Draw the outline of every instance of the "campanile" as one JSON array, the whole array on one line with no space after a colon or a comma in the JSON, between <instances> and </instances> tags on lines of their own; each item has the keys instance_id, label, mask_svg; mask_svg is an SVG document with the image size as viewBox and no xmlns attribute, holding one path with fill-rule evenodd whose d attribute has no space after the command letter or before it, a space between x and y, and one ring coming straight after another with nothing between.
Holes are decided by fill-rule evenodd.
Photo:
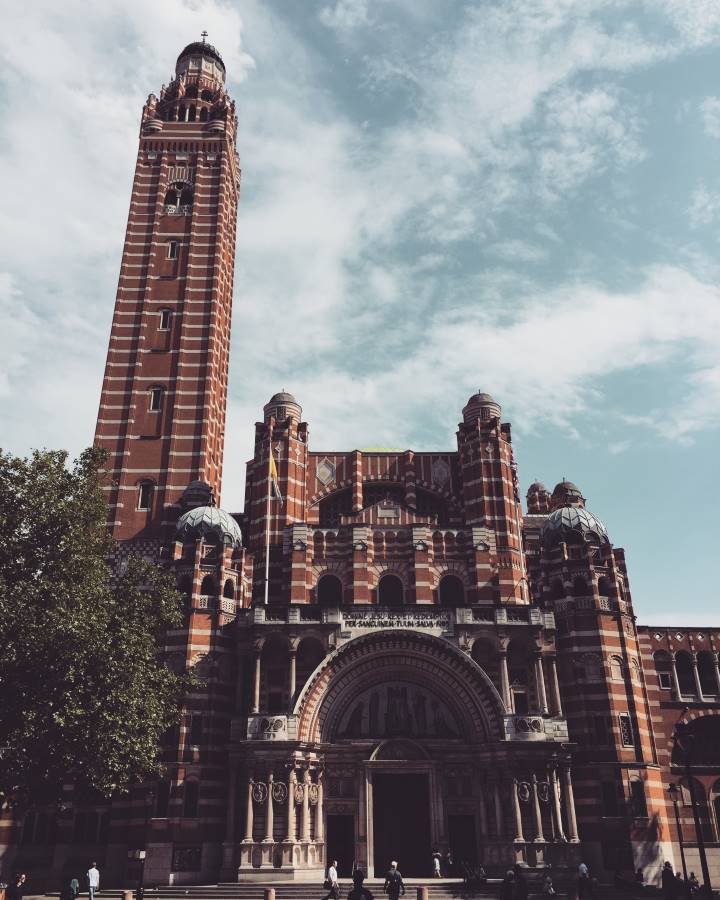
<instances>
[{"instance_id":1,"label":"campanile","mask_svg":"<svg viewBox=\"0 0 720 900\"><path fill-rule=\"evenodd\" d=\"M173 508L189 483L199 479L210 486L218 503L222 476L237 208L241 172L236 151L237 120L235 106L225 90L226 68L218 51L204 40L189 44L178 56L173 80L157 96L150 94L142 112L138 154L95 439L108 452L110 525L114 539L160 538L163 523L174 521Z\"/></svg>"}]
</instances>

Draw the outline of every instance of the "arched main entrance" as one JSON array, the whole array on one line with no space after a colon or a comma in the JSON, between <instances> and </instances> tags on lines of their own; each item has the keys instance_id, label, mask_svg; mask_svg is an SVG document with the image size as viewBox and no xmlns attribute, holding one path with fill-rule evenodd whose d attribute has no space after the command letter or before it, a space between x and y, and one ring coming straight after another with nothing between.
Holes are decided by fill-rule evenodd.
<instances>
[{"instance_id":1,"label":"arched main entrance","mask_svg":"<svg viewBox=\"0 0 720 900\"><path fill-rule=\"evenodd\" d=\"M325 785L327 860L337 859L341 873L355 864L380 877L395 858L405 876L429 876L433 848L450 846L450 830L456 831L455 842L462 841L465 862L478 858L474 800L459 788L462 779L471 778L478 750L484 751L503 736L502 705L498 693L483 670L462 651L440 638L407 630L379 630L349 641L322 662L308 680L295 706L298 740L323 748L325 763ZM452 756L455 768L450 773L446 762ZM448 777L455 779L450 791Z\"/></svg>"}]
</instances>

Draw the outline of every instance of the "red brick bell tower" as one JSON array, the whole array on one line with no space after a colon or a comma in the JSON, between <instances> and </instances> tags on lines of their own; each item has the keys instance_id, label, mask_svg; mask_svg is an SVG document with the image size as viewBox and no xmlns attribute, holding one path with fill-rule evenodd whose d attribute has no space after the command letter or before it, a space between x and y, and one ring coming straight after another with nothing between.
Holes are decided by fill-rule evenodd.
<instances>
[{"instance_id":1,"label":"red brick bell tower","mask_svg":"<svg viewBox=\"0 0 720 900\"><path fill-rule=\"evenodd\" d=\"M225 88L225 67L219 52L204 40L188 45L178 57L174 80L156 96L151 93L143 109L137 160L95 440L110 453L109 521L114 539L156 538L163 523L176 519L172 510L187 485L197 478L209 484L218 503L222 476L237 206L241 173L236 148L237 116Z\"/></svg>"}]
</instances>

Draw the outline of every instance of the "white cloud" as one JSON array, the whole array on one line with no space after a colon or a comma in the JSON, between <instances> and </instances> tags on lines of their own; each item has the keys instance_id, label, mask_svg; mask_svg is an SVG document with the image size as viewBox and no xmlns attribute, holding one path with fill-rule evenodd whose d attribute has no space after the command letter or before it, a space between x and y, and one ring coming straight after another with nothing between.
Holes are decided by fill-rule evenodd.
<instances>
[{"instance_id":1,"label":"white cloud","mask_svg":"<svg viewBox=\"0 0 720 900\"><path fill-rule=\"evenodd\" d=\"M696 228L708 225L716 220L720 211L720 192L709 190L705 184L700 184L694 191L692 195L691 202L688 208L688 214L692 228Z\"/></svg>"},{"instance_id":2,"label":"white cloud","mask_svg":"<svg viewBox=\"0 0 720 900\"><path fill-rule=\"evenodd\" d=\"M360 26L369 24L367 0L338 0L334 6L326 6L319 12L319 18L323 25L341 32L348 32Z\"/></svg>"},{"instance_id":3,"label":"white cloud","mask_svg":"<svg viewBox=\"0 0 720 900\"><path fill-rule=\"evenodd\" d=\"M714 138L720 138L720 98L713 96L708 96L700 103L700 110L703 121L705 132L710 136Z\"/></svg>"}]
</instances>

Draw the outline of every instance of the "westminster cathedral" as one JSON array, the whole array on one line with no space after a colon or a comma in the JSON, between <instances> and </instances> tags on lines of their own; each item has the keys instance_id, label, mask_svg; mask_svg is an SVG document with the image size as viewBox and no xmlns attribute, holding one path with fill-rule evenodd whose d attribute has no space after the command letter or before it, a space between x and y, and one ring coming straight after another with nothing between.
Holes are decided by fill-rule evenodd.
<instances>
[{"instance_id":1,"label":"westminster cathedral","mask_svg":"<svg viewBox=\"0 0 720 900\"><path fill-rule=\"evenodd\" d=\"M217 49L203 40L181 50L172 79L142 107L137 158L95 439L108 453L107 515L118 569L135 553L173 572L185 604L184 627L166 635L167 666L197 675L197 686L184 699L179 723L160 748L165 775L112 802L76 795L65 809L33 809L0 818L0 855L4 871L29 869L55 886L70 868L97 859L105 886L131 884L141 847L146 885L305 881L320 884L332 859L346 878L357 868L379 877L396 858L405 877L430 877L433 851L499 875L517 863L531 873L574 871L583 859L601 880L640 868L656 883L665 860L680 867L680 829L689 868L699 872L699 843L704 842L711 872L720 872L720 629L654 627L636 621L626 552L613 543L613 523L600 521L579 485L553 479L524 489L501 399L483 392L447 399L457 421L456 442L435 452L316 448L298 396L277 391L258 412L242 511L223 508L221 495L237 215L242 215L235 101L227 94L225 65ZM689 764L677 747L674 728L681 721L695 748Z\"/></svg>"}]
</instances>

